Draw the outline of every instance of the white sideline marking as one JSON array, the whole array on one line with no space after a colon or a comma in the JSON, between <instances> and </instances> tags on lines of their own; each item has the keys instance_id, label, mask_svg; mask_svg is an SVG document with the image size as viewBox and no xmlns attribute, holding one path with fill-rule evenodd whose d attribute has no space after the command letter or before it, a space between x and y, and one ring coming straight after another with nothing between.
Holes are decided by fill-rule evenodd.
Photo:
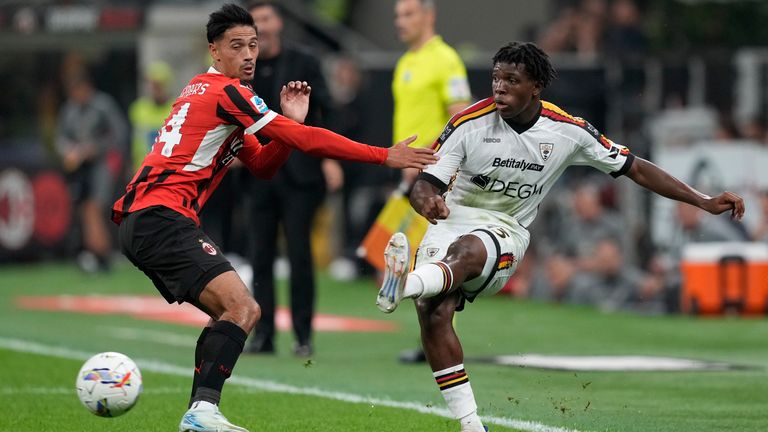
<instances>
[{"instance_id":1,"label":"white sideline marking","mask_svg":"<svg viewBox=\"0 0 768 432\"><path fill-rule=\"evenodd\" d=\"M8 387L0 388L0 396L31 395L73 395L77 393L74 384L72 388L58 387ZM168 394L189 393L189 388L173 387L159 387L157 388L143 388L142 394Z\"/></svg>"},{"instance_id":2,"label":"white sideline marking","mask_svg":"<svg viewBox=\"0 0 768 432\"><path fill-rule=\"evenodd\" d=\"M118 327L114 326L104 328L111 335L115 337L127 340L138 340L146 342L153 342L165 345L183 347L187 348L195 345L197 337L182 335L178 333L128 327Z\"/></svg>"},{"instance_id":3,"label":"white sideline marking","mask_svg":"<svg viewBox=\"0 0 768 432\"><path fill-rule=\"evenodd\" d=\"M312 387L301 387L265 380L233 375L227 382L263 391L312 396L353 403L404 409L451 419L453 418L450 412L444 408L427 407L425 403L395 401L348 393L329 391ZM16 339L0 337L0 348L18 352L22 352L82 361L89 358L94 354L62 347L52 346ZM582 432L575 429L569 429L546 425L541 423L503 417L483 416L483 422L522 430L528 432ZM148 359L134 358L141 370L177 376L190 377L190 369L159 361Z\"/></svg>"}]
</instances>

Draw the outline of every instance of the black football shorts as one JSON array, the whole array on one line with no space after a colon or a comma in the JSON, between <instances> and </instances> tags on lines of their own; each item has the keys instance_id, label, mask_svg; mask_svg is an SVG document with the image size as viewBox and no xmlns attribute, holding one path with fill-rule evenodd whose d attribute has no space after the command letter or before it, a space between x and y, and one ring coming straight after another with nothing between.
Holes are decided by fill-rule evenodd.
<instances>
[{"instance_id":1,"label":"black football shorts","mask_svg":"<svg viewBox=\"0 0 768 432\"><path fill-rule=\"evenodd\" d=\"M132 263L149 277L168 303L196 302L204 287L217 276L233 269L232 265L223 255L221 251L197 225L194 221L166 207L154 206L128 214L121 223L119 229L119 238L122 252Z\"/></svg>"}]
</instances>

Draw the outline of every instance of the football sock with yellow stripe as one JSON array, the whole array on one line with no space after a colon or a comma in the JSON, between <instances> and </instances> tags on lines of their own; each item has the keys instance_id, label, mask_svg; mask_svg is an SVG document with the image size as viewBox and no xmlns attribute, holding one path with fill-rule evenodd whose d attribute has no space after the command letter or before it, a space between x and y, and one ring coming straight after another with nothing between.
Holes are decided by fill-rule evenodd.
<instances>
[{"instance_id":1,"label":"football sock with yellow stripe","mask_svg":"<svg viewBox=\"0 0 768 432\"><path fill-rule=\"evenodd\" d=\"M462 431L471 430L484 430L482 423L477 414L477 406L471 386L463 364L459 364L433 373L437 384L447 404L449 409L455 418L459 420L462 426Z\"/></svg>"},{"instance_id":2,"label":"football sock with yellow stripe","mask_svg":"<svg viewBox=\"0 0 768 432\"><path fill-rule=\"evenodd\" d=\"M428 263L420 266L410 273L407 277L403 297L409 298L424 297L433 297L449 290L453 283L453 272L447 264L441 261L433 263Z\"/></svg>"}]
</instances>

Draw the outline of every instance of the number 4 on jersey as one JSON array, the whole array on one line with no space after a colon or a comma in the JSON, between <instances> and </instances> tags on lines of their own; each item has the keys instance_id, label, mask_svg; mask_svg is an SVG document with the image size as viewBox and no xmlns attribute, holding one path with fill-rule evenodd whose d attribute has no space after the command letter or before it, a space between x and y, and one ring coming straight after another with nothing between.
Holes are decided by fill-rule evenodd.
<instances>
[{"instance_id":1,"label":"number 4 on jersey","mask_svg":"<svg viewBox=\"0 0 768 432\"><path fill-rule=\"evenodd\" d=\"M179 111L175 114L173 116L167 124L161 127L160 134L158 138L158 144L164 144L160 154L166 157L171 157L174 147L180 143L182 136L180 130L186 118L190 104L190 102L187 102L180 107Z\"/></svg>"}]
</instances>

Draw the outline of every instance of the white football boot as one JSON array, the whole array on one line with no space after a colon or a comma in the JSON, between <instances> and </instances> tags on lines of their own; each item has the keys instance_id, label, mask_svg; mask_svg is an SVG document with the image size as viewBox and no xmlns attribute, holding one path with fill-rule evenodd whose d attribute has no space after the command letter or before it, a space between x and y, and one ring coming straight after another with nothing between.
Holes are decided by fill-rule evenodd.
<instances>
[{"instance_id":1,"label":"white football boot","mask_svg":"<svg viewBox=\"0 0 768 432\"><path fill-rule=\"evenodd\" d=\"M179 426L179 432L249 432L247 429L231 424L219 410L217 405L203 401L196 401L188 411L183 416Z\"/></svg>"},{"instance_id":2,"label":"white football boot","mask_svg":"<svg viewBox=\"0 0 768 432\"><path fill-rule=\"evenodd\" d=\"M398 232L391 237L384 253L385 259L385 271L382 286L379 291L376 302L379 309L385 313L391 313L396 309L402 299L406 280L410 267L410 253L408 240L404 233Z\"/></svg>"}]
</instances>

